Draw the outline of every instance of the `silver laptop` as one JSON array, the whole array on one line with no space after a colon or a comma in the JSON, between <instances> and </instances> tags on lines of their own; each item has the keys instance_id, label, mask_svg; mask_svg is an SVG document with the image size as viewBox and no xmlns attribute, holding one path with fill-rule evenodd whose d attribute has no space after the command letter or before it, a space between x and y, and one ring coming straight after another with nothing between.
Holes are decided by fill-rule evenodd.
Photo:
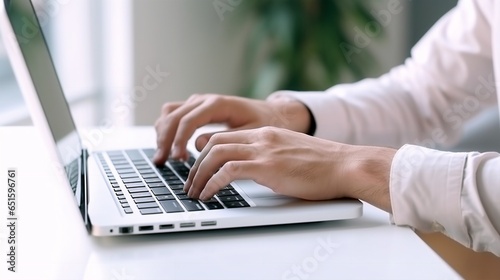
<instances>
[{"instance_id":1,"label":"silver laptop","mask_svg":"<svg viewBox=\"0 0 500 280\"><path fill-rule=\"evenodd\" d=\"M0 15L2 33L11 62L34 123L42 132L54 162L60 172L55 172L66 187L71 189L82 215L83 220L90 233L97 236L105 236L158 233L297 223L357 218L362 215L362 204L359 200L347 199L315 202L296 199L278 195L252 181L236 181L225 187L210 201L200 201L191 199L181 190L196 156L191 156L187 162L169 160L164 166L156 167L151 160L155 148L141 148L130 150L100 151L89 154L82 145L73 120L33 6L30 0L3 0ZM26 21L30 21L30 31L26 26ZM191 144L190 149L196 155Z\"/></svg>"}]
</instances>

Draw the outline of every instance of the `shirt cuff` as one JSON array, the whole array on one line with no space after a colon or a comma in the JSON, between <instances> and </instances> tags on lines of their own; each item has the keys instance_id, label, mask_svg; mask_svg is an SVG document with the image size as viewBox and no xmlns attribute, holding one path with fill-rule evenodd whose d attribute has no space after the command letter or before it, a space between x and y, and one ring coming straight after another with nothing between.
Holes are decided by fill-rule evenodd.
<instances>
[{"instance_id":1,"label":"shirt cuff","mask_svg":"<svg viewBox=\"0 0 500 280\"><path fill-rule=\"evenodd\" d=\"M394 224L408 226L424 231L435 231L442 232L465 245L469 245L470 240L462 218L461 199L464 171L467 157L467 153L455 153L439 151L412 145L406 145L399 149L393 160L390 177L390 194Z\"/></svg>"}]
</instances>

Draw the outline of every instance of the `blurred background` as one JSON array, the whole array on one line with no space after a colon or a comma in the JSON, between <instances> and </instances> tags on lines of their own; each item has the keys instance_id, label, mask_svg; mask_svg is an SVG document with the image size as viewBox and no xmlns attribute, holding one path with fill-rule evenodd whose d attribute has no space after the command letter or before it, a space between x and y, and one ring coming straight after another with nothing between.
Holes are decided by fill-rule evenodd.
<instances>
[{"instance_id":1,"label":"blurred background","mask_svg":"<svg viewBox=\"0 0 500 280\"><path fill-rule=\"evenodd\" d=\"M363 77L375 77L402 63L409 54L410 49L437 19L456 4L457 0L378 0L374 1L316 0L143 0L139 1L111 0L35 0L38 16L44 20L41 24L48 41L63 86L78 125L82 127L105 125L119 127L131 125L152 125L158 116L162 104L168 101L183 100L193 93L217 93L264 98L277 89L308 90L323 90L335 84L356 81ZM31 125L30 119L3 48L0 43L0 125ZM499 142L490 139L498 139L498 111L492 110L475 120L477 124L467 128L467 135L492 133L492 137L483 137L479 141L482 149L490 149ZM477 139L473 144L466 136L458 148L467 149L478 144Z\"/></svg>"}]
</instances>

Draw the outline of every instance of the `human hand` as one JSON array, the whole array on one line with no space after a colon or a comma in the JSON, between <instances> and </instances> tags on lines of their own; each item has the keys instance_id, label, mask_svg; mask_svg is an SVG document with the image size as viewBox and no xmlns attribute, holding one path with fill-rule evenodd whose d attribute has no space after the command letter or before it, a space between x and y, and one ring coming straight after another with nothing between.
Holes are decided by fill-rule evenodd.
<instances>
[{"instance_id":1,"label":"human hand","mask_svg":"<svg viewBox=\"0 0 500 280\"><path fill-rule=\"evenodd\" d=\"M309 200L323 200L344 197L354 197L364 199L385 210L390 211L390 202L388 192L388 180L390 167L395 151L391 149L370 147L352 146L329 141L284 129L269 127L265 127L257 129L219 133L211 137L191 171L184 188L190 197L207 200L232 181L240 179L250 179L271 189L276 193Z\"/></svg>"},{"instance_id":2,"label":"human hand","mask_svg":"<svg viewBox=\"0 0 500 280\"><path fill-rule=\"evenodd\" d=\"M187 142L197 128L210 123L226 123L231 130L238 130L269 126L281 127L297 131L306 132L309 127L310 117L305 105L297 101L280 99L270 101L254 100L240 97L211 94L198 94L191 96L186 102L173 102L164 104L160 118L156 121L157 143L158 148L153 161L158 165L164 164L172 149L172 157L178 159L187 159L188 154L186 148ZM201 135L195 142L197 149L201 150L206 144L213 133Z\"/></svg>"}]
</instances>

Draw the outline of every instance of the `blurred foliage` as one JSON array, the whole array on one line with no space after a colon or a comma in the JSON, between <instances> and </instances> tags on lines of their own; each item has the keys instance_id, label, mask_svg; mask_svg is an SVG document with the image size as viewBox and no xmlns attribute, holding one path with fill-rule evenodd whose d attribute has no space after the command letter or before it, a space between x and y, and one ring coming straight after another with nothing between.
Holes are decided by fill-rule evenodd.
<instances>
[{"instance_id":1,"label":"blurred foliage","mask_svg":"<svg viewBox=\"0 0 500 280\"><path fill-rule=\"evenodd\" d=\"M345 52L340 46L355 47L356 26L363 31L370 22L382 28L369 12L371 1L355 0L251 0L245 1L237 8L241 10L238 16L241 25L250 26L249 35L245 45L243 66L245 78L242 92L244 96L263 97L272 92L280 89L297 90L323 90L341 81L342 78L358 79L362 77L365 72L367 65L374 65L373 55L366 48L356 48L356 52L347 59ZM351 51L355 49L346 49Z\"/></svg>"}]
</instances>

